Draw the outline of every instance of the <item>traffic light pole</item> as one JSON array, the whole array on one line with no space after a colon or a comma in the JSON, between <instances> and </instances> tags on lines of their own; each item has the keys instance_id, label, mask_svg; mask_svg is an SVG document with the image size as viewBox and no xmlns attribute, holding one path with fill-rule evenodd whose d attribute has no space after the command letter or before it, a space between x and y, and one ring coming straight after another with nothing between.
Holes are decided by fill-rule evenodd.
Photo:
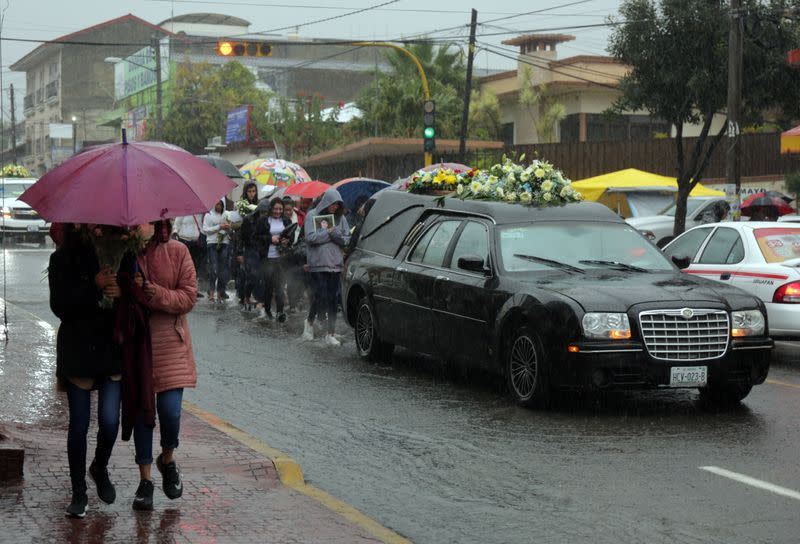
<instances>
[{"instance_id":1,"label":"traffic light pole","mask_svg":"<svg viewBox=\"0 0 800 544\"><path fill-rule=\"evenodd\" d=\"M361 46L388 47L401 52L407 56L415 64L421 79L423 90L423 97L425 101L430 101L430 92L427 78L422 65L418 58L415 55L405 48L394 44L383 42L349 42L350 45ZM433 157L432 153L426 152L424 154L424 166L431 166Z\"/></svg>"},{"instance_id":2,"label":"traffic light pole","mask_svg":"<svg viewBox=\"0 0 800 544\"><path fill-rule=\"evenodd\" d=\"M729 58L728 75L727 108L728 125L727 130L728 144L726 152L726 180L728 185L734 186L736 211L733 215L735 220L739 220L741 213L741 201L740 150L741 141L740 136L739 118L741 102L742 72L742 23L741 0L731 0L730 7Z\"/></svg>"}]
</instances>

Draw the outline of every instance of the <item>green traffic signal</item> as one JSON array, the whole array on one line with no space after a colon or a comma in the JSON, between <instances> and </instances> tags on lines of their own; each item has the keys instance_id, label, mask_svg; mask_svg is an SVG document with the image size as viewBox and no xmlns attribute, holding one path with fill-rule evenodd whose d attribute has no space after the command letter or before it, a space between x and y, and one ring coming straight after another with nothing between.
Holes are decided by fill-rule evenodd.
<instances>
[{"instance_id":1,"label":"green traffic signal","mask_svg":"<svg viewBox=\"0 0 800 544\"><path fill-rule=\"evenodd\" d=\"M435 131L434 127L425 127L424 132L424 137L428 139L433 138L435 135Z\"/></svg>"}]
</instances>

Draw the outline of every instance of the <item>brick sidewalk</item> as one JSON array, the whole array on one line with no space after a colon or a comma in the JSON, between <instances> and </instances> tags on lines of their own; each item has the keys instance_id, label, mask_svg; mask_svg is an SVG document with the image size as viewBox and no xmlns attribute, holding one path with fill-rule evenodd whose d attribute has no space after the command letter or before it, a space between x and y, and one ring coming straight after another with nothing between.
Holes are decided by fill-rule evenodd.
<instances>
[{"instance_id":1,"label":"brick sidewalk","mask_svg":"<svg viewBox=\"0 0 800 544\"><path fill-rule=\"evenodd\" d=\"M52 331L32 318L17 324L17 333L4 347L0 344L0 422L0 431L25 450L25 475L23 481L10 485L0 483L0 542L66 542L109 543L114 542L317 543L381 542L375 536L309 497L283 484L271 460L184 410L181 433L181 445L175 454L184 478L184 497L169 501L160 489L160 476L154 467L155 511L146 513L132 511L131 504L138 482L132 442L117 442L108 470L117 489L117 501L112 506L101 503L89 478L89 512L83 520L68 519L63 514L70 497L66 450L67 420L64 395L54 391L52 385L54 371ZM96 419L89 430L89 461L94 450ZM156 429L153 448L158 448L158 433ZM30 334L20 334L19 330L29 328Z\"/></svg>"}]
</instances>

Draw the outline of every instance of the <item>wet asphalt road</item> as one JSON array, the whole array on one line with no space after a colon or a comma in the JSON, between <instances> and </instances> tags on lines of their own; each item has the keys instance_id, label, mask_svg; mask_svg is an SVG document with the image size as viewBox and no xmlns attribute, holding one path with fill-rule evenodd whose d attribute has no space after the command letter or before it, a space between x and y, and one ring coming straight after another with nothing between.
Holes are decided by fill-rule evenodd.
<instances>
[{"instance_id":1,"label":"wet asphalt road","mask_svg":"<svg viewBox=\"0 0 800 544\"><path fill-rule=\"evenodd\" d=\"M345 345L334 349L299 341L303 316L292 316L286 325L254 323L234 306L215 306L202 299L190 317L200 383L186 398L298 459L309 481L415 541L427 543L618 542L717 542L721 543L798 542L800 531L800 422L800 347L796 344L780 344L768 383L758 387L737 409L714 413L701 409L692 391L671 391L586 398L564 397L554 409L536 412L510 405L497 382L484 376L452 376L436 361L401 351L385 365L370 365L355 357L350 331L340 323ZM7 301L16 306L57 325L47 305L46 252L23 249L7 252ZM795 498L761 489L698 468L709 465L782 486Z\"/></svg>"}]
</instances>

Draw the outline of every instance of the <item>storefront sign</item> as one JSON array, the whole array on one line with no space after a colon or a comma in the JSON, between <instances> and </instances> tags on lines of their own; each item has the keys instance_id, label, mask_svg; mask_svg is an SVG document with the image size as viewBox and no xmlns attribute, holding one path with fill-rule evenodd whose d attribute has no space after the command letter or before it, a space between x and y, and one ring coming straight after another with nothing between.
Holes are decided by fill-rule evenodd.
<instances>
[{"instance_id":1,"label":"storefront sign","mask_svg":"<svg viewBox=\"0 0 800 544\"><path fill-rule=\"evenodd\" d=\"M155 52L152 47L145 47L114 65L115 73L114 79L115 85L115 98L119 100L156 85L156 69ZM161 53L161 77L162 83L169 78L169 40L165 38L160 41Z\"/></svg>"}]
</instances>

